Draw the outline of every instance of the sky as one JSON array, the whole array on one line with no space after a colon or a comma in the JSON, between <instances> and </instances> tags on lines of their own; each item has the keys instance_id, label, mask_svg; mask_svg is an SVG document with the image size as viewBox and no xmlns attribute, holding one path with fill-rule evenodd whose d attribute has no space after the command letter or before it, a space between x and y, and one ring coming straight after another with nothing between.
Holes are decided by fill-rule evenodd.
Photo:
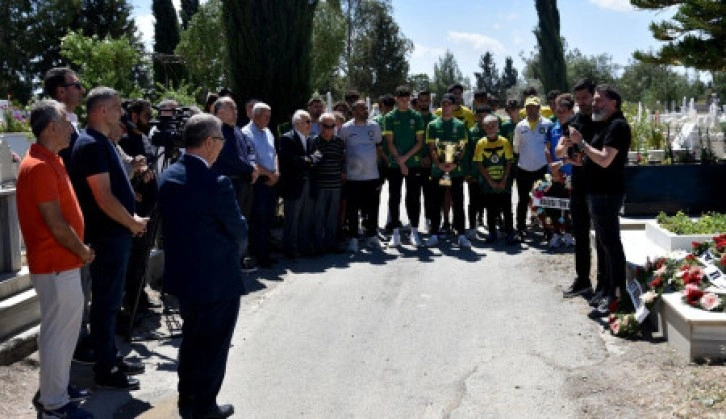
<instances>
[{"instance_id":1,"label":"sky","mask_svg":"<svg viewBox=\"0 0 726 419\"><path fill-rule=\"evenodd\" d=\"M479 70L478 64L480 56L487 51L491 52L500 71L504 66L506 56L512 56L515 68L521 72L524 64L519 55L529 56L537 42L532 32L538 20L533 0L393 0L394 18L400 27L403 34L413 42L414 50L409 57L410 74L426 73L432 76L434 65L448 48L454 55L463 75L474 82L473 73ZM632 53L636 50L657 50L661 44L653 38L648 28L652 21L668 20L673 14L672 10L655 12L632 9L629 0L561 0L557 3L560 14L561 35L566 39L568 49L578 48L586 56L610 54L614 63L625 66L632 60ZM149 0L133 0L134 15L143 40L150 46L153 41L153 17L151 13ZM179 0L173 0L175 5L179 8Z\"/></svg>"}]
</instances>

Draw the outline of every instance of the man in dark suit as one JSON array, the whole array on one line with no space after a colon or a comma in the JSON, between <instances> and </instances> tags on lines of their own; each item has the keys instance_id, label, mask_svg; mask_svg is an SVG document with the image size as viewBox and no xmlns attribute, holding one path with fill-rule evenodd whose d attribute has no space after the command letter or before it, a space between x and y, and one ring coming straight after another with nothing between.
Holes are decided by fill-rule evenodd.
<instances>
[{"instance_id":1,"label":"man in dark suit","mask_svg":"<svg viewBox=\"0 0 726 419\"><path fill-rule=\"evenodd\" d=\"M240 249L245 245L248 230L246 220L241 214L231 181L227 177L217 175L210 168L220 153L224 140L221 121L217 117L207 114L197 114L188 119L182 134L187 152L161 175L159 201L163 227L165 256L164 279L166 291L179 299L181 316L183 320L183 337L180 347L178 370L179 411L182 417L223 418L235 413L232 405L217 405L216 399L224 377L228 353L240 306L240 296L244 293L243 278L239 261Z\"/></svg>"},{"instance_id":2,"label":"man in dark suit","mask_svg":"<svg viewBox=\"0 0 726 419\"><path fill-rule=\"evenodd\" d=\"M314 254L318 249L313 249L311 245L313 237L313 224L315 197L314 182L311 182L311 169L321 156L314 148L314 143L310 137L311 129L311 118L308 112L299 109L293 115L292 121L293 129L280 137L278 154L280 169L279 194L284 198L284 216L283 251L288 258L295 258L299 252L308 255Z\"/></svg>"}]
</instances>

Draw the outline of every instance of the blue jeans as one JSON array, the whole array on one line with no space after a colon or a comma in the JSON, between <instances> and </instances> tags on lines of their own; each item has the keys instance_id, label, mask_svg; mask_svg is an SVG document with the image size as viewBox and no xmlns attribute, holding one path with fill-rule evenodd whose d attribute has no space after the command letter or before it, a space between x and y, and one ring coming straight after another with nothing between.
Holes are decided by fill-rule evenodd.
<instances>
[{"instance_id":1,"label":"blue jeans","mask_svg":"<svg viewBox=\"0 0 726 419\"><path fill-rule=\"evenodd\" d=\"M617 288L622 296L625 291L625 284L626 266L624 252L620 234L619 211L624 201L624 194L616 195L607 195L587 194L587 200L588 206L599 246L598 258L603 257L603 263L598 262L598 266L603 268L604 272L600 272L603 283L603 295L611 298L615 297Z\"/></svg>"},{"instance_id":2,"label":"blue jeans","mask_svg":"<svg viewBox=\"0 0 726 419\"><path fill-rule=\"evenodd\" d=\"M92 299L90 316L91 336L97 358L96 365L93 369L97 372L109 372L115 365L118 351L115 340L116 318L122 304L127 267L131 246L131 234L127 235L109 237L93 241L89 244L95 251L96 257L90 266L91 278Z\"/></svg>"}]
</instances>

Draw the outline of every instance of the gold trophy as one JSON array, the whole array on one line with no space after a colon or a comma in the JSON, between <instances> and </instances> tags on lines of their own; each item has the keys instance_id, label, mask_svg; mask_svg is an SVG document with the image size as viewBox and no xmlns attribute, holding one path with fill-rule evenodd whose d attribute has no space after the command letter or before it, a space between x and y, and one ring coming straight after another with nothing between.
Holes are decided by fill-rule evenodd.
<instances>
[{"instance_id":1,"label":"gold trophy","mask_svg":"<svg viewBox=\"0 0 726 419\"><path fill-rule=\"evenodd\" d=\"M454 164L456 155L459 150L458 145L449 143L445 144L441 148L438 138L436 142L439 153L439 159L443 159L444 164ZM445 171L444 172L439 182L440 186L448 187L452 185L451 178L449 172Z\"/></svg>"}]
</instances>

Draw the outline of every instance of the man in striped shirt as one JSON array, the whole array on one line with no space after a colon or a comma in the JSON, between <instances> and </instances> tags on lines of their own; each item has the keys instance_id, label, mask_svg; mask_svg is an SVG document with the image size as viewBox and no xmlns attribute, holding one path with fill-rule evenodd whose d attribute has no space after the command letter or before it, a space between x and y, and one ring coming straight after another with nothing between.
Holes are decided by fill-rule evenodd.
<instances>
[{"instance_id":1,"label":"man in striped shirt","mask_svg":"<svg viewBox=\"0 0 726 419\"><path fill-rule=\"evenodd\" d=\"M345 145L342 139L335 134L335 116L331 113L323 113L319 119L321 132L313 140L319 160L314 167L313 180L318 193L315 205L315 217L317 221L314 232L315 249L319 252L338 252L337 243L337 223L341 197L341 190L344 177Z\"/></svg>"}]
</instances>

